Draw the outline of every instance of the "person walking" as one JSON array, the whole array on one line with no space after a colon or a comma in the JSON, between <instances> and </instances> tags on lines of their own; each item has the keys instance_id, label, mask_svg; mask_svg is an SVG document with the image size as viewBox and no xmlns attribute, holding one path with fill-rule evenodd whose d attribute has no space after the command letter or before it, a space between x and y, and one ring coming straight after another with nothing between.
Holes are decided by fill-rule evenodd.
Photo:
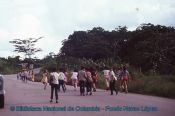
<instances>
[{"instance_id":1,"label":"person walking","mask_svg":"<svg viewBox=\"0 0 175 116\"><path fill-rule=\"evenodd\" d=\"M86 88L87 92L86 95L89 95L87 94L92 95L92 87L93 83L92 76L90 71L91 70L87 68L86 71L86 86L87 90Z\"/></svg>"},{"instance_id":2,"label":"person walking","mask_svg":"<svg viewBox=\"0 0 175 116\"><path fill-rule=\"evenodd\" d=\"M29 75L28 71L25 69L24 72L24 78L25 78L24 80L27 84L27 82Z\"/></svg>"},{"instance_id":3,"label":"person walking","mask_svg":"<svg viewBox=\"0 0 175 116\"><path fill-rule=\"evenodd\" d=\"M66 86L68 78L68 74L66 70L67 69L63 69L63 72L65 76L64 79L64 83L63 84L65 92L67 90Z\"/></svg>"},{"instance_id":4,"label":"person walking","mask_svg":"<svg viewBox=\"0 0 175 116\"><path fill-rule=\"evenodd\" d=\"M130 76L128 70L127 71L126 66L124 66L122 72L121 73L122 85L124 88L125 93L128 93L128 84Z\"/></svg>"},{"instance_id":5,"label":"person walking","mask_svg":"<svg viewBox=\"0 0 175 116\"><path fill-rule=\"evenodd\" d=\"M66 89L64 83L66 77L64 73L64 69L62 68L60 68L59 71L60 71L58 75L59 75L59 80L58 91L60 91L60 88L61 86L64 93Z\"/></svg>"},{"instance_id":6,"label":"person walking","mask_svg":"<svg viewBox=\"0 0 175 116\"><path fill-rule=\"evenodd\" d=\"M33 83L35 80L35 75L33 69L32 71L32 78L31 79Z\"/></svg>"},{"instance_id":7,"label":"person walking","mask_svg":"<svg viewBox=\"0 0 175 116\"><path fill-rule=\"evenodd\" d=\"M104 71L103 69L104 78L105 80L106 90L109 90L109 73L110 71L108 67L105 67Z\"/></svg>"},{"instance_id":8,"label":"person walking","mask_svg":"<svg viewBox=\"0 0 175 116\"><path fill-rule=\"evenodd\" d=\"M47 85L48 81L48 77L49 75L47 70L45 69L43 73L43 76L41 81L44 85L44 90L46 90Z\"/></svg>"},{"instance_id":9,"label":"person walking","mask_svg":"<svg viewBox=\"0 0 175 116\"><path fill-rule=\"evenodd\" d=\"M81 66L81 69L78 73L78 77L80 89L80 94L81 96L85 96L85 89L86 79L87 75L86 77L85 67Z\"/></svg>"},{"instance_id":10,"label":"person walking","mask_svg":"<svg viewBox=\"0 0 175 116\"><path fill-rule=\"evenodd\" d=\"M58 103L58 89L59 79L59 75L56 71L56 68L53 68L51 73L50 74L50 79L51 91L51 95L50 100L51 98L50 102L53 102L53 94L55 90L55 92L56 103Z\"/></svg>"},{"instance_id":11,"label":"person walking","mask_svg":"<svg viewBox=\"0 0 175 116\"><path fill-rule=\"evenodd\" d=\"M73 86L75 91L77 90L77 83L78 75L78 71L75 69L73 72L71 77L72 83Z\"/></svg>"},{"instance_id":12,"label":"person walking","mask_svg":"<svg viewBox=\"0 0 175 116\"><path fill-rule=\"evenodd\" d=\"M92 77L93 82L92 83L92 87L94 92L96 92L96 85L98 78L98 76L95 70L95 68L94 70L91 66L90 70Z\"/></svg>"},{"instance_id":13,"label":"person walking","mask_svg":"<svg viewBox=\"0 0 175 116\"><path fill-rule=\"evenodd\" d=\"M22 69L21 74L21 79L24 83L25 82L25 78L24 69Z\"/></svg>"},{"instance_id":14,"label":"person walking","mask_svg":"<svg viewBox=\"0 0 175 116\"><path fill-rule=\"evenodd\" d=\"M21 72L18 72L17 75L17 80L21 79L20 78Z\"/></svg>"},{"instance_id":15,"label":"person walking","mask_svg":"<svg viewBox=\"0 0 175 116\"><path fill-rule=\"evenodd\" d=\"M26 70L27 69L22 69L21 77L23 82L27 83L27 78L28 74Z\"/></svg>"},{"instance_id":16,"label":"person walking","mask_svg":"<svg viewBox=\"0 0 175 116\"><path fill-rule=\"evenodd\" d=\"M117 80L117 76L116 78L114 71L113 72L113 68L111 68L109 73L109 77L110 85L109 83L111 94L112 95L113 95L113 91L117 92L116 93L116 96L118 94L118 90L117 90L115 85Z\"/></svg>"},{"instance_id":17,"label":"person walking","mask_svg":"<svg viewBox=\"0 0 175 116\"><path fill-rule=\"evenodd\" d=\"M120 67L119 66L116 70L116 74L118 81L117 79L118 83L120 92L122 92L124 90L124 86L122 84L122 68Z\"/></svg>"}]
</instances>

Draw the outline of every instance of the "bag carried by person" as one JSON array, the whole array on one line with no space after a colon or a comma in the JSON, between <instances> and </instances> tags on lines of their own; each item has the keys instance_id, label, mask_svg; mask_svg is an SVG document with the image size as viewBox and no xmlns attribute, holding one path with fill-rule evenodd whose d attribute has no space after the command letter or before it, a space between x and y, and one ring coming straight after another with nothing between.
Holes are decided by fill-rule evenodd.
<instances>
[{"instance_id":1,"label":"bag carried by person","mask_svg":"<svg viewBox=\"0 0 175 116\"><path fill-rule=\"evenodd\" d=\"M50 85L54 84L53 83L53 81L54 75L50 75L49 84Z\"/></svg>"}]
</instances>

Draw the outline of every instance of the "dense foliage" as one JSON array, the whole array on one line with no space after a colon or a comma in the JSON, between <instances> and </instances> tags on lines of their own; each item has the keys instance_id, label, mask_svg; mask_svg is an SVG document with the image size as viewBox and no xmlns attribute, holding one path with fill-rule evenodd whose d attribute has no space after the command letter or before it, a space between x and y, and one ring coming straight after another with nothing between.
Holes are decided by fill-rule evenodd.
<instances>
[{"instance_id":1,"label":"dense foliage","mask_svg":"<svg viewBox=\"0 0 175 116\"><path fill-rule=\"evenodd\" d=\"M95 62L101 60L108 59L112 59L118 62L127 63L139 69L143 72L151 71L154 73L167 74L174 73L175 65L175 27L168 27L159 25L147 24L141 24L136 30L132 31L128 31L126 27L119 27L111 31L107 31L100 27L93 28L92 30L84 31L77 31L70 35L67 39L63 41L63 46L60 51L60 57L71 57L79 59L90 59Z\"/></svg>"},{"instance_id":2,"label":"dense foliage","mask_svg":"<svg viewBox=\"0 0 175 116\"><path fill-rule=\"evenodd\" d=\"M20 57L21 56L11 57L10 56L7 58L0 57L0 74L14 74L22 70L22 68L21 64L23 63L34 64L34 68L37 68L42 66L42 60L38 59L28 59L28 58L21 60Z\"/></svg>"},{"instance_id":3,"label":"dense foliage","mask_svg":"<svg viewBox=\"0 0 175 116\"><path fill-rule=\"evenodd\" d=\"M4 58L0 58L0 74L10 74L14 73L19 69L18 65L19 61L20 63L19 56L17 56L13 58L12 57Z\"/></svg>"}]
</instances>

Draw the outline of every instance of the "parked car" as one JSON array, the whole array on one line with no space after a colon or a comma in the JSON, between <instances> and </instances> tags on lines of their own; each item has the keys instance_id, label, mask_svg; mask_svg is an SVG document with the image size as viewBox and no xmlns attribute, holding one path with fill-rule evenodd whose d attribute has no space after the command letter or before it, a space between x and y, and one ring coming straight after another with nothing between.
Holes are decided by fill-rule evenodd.
<instances>
[{"instance_id":1,"label":"parked car","mask_svg":"<svg viewBox=\"0 0 175 116\"><path fill-rule=\"evenodd\" d=\"M4 83L4 79L3 75L0 75L0 108L4 108L5 96Z\"/></svg>"}]
</instances>

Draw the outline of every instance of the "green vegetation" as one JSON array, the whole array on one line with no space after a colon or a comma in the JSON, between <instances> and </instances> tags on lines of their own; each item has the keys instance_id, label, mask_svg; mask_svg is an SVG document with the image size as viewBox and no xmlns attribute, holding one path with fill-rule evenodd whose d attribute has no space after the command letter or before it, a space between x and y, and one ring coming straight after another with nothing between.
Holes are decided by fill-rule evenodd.
<instances>
[{"instance_id":1,"label":"green vegetation","mask_svg":"<svg viewBox=\"0 0 175 116\"><path fill-rule=\"evenodd\" d=\"M14 74L20 71L21 71L21 63L25 63L34 64L35 68L41 67L42 65L41 60L37 59L28 59L20 60L20 56L16 56L16 57L0 58L0 74Z\"/></svg>"},{"instance_id":2,"label":"green vegetation","mask_svg":"<svg viewBox=\"0 0 175 116\"><path fill-rule=\"evenodd\" d=\"M35 66L44 68L49 69L53 67L61 68L66 68L68 72L70 72L75 69L80 69L80 66L91 67L95 68L99 74L99 79L97 85L98 88L104 88L104 80L102 74L102 70L105 66L112 67L120 67L124 65L127 66L132 78L129 84L129 92L130 92L160 96L164 97L175 98L175 58L175 28L158 25L148 24L141 24L136 30L130 31L127 30L127 27L119 27L111 31L107 31L100 27L96 27L91 30L83 31L76 31L72 34L66 39L62 43L62 47L60 50L59 54L55 54L51 53L42 60L32 60ZM0 71L4 73L12 73L16 70L15 65L19 63L14 58L10 58L6 59L2 58L0 60ZM41 74L36 76L35 82L36 81L40 82L41 78Z\"/></svg>"},{"instance_id":3,"label":"green vegetation","mask_svg":"<svg viewBox=\"0 0 175 116\"><path fill-rule=\"evenodd\" d=\"M63 46L61 49L59 56L63 58L68 57L72 57L80 59L90 59L93 61L102 61L106 60L111 59L116 62L128 63L133 67L139 69L144 73L151 71L157 74L171 74L175 72L175 58L174 60L175 54L175 31L174 27L168 27L159 25L147 24L141 24L136 30L132 31L128 31L126 27L119 27L111 31L107 31L100 27L94 28L92 30L84 31L76 31L65 40L63 42Z\"/></svg>"},{"instance_id":4,"label":"green vegetation","mask_svg":"<svg viewBox=\"0 0 175 116\"><path fill-rule=\"evenodd\" d=\"M13 58L11 57L6 58L8 59L4 58L0 58L0 74L11 74L16 73L19 69L18 64L17 64L19 61L19 56Z\"/></svg>"},{"instance_id":5,"label":"green vegetation","mask_svg":"<svg viewBox=\"0 0 175 116\"><path fill-rule=\"evenodd\" d=\"M33 55L37 52L43 51L39 48L35 48L35 43L39 41L38 40L42 39L44 37L38 37L40 38L35 39L37 38L32 38L26 39L22 40L24 39L15 39L12 41L9 42L12 43L15 48L14 52L23 53L25 56L26 59L28 57L30 59L32 55Z\"/></svg>"},{"instance_id":6,"label":"green vegetation","mask_svg":"<svg viewBox=\"0 0 175 116\"><path fill-rule=\"evenodd\" d=\"M107 31L100 27L93 28L92 30L84 31L77 31L70 35L67 39L63 41L63 46L60 51L57 57L50 56L46 57L44 61L50 61L49 58L55 59L55 63L51 62L58 68L63 66L69 70L78 69L82 66L88 67L92 67L96 68L99 73L100 77L97 86L100 88L104 88L104 81L101 72L104 66L112 66L116 67L124 65L127 65L131 74L132 78L131 82L129 84L129 88L130 92L153 95L161 96L166 97L175 98L174 90L175 88L175 82L172 80L175 80L175 58L175 31L174 27L168 27L159 25L147 24L141 24L136 30L132 31L128 31L126 27L119 27L111 31Z\"/></svg>"},{"instance_id":7,"label":"green vegetation","mask_svg":"<svg viewBox=\"0 0 175 116\"><path fill-rule=\"evenodd\" d=\"M145 94L160 96L164 97L175 98L175 90L174 92L175 86L175 76L151 76L139 75L135 75L129 84L129 91L132 92L136 93Z\"/></svg>"}]
</instances>

